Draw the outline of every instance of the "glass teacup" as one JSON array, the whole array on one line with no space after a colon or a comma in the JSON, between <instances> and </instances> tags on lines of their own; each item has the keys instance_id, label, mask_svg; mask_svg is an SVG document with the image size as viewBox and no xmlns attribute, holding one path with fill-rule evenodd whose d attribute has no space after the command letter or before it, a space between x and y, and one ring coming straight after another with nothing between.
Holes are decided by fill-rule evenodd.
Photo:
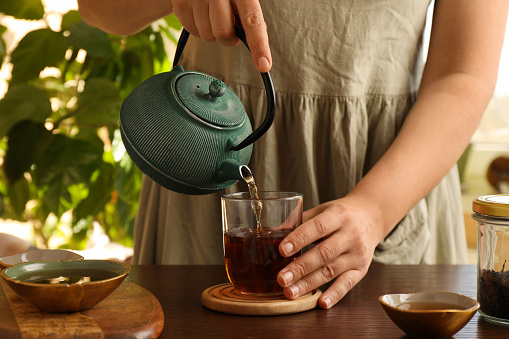
<instances>
[{"instance_id":1,"label":"glass teacup","mask_svg":"<svg viewBox=\"0 0 509 339\"><path fill-rule=\"evenodd\" d=\"M303 197L300 193L286 192L258 192L258 199L252 199L248 191L221 196L222 210L223 239L225 264L228 277L234 288L244 294L270 295L281 294L283 289L277 282L277 273L301 254L299 252L290 257L284 257L280 254L279 245L286 236L302 223L303 203Z\"/></svg>"}]
</instances>

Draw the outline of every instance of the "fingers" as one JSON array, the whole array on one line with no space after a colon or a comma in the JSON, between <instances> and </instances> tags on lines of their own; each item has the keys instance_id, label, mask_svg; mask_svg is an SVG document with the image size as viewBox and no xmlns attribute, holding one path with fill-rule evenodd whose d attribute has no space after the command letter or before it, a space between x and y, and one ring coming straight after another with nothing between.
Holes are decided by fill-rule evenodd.
<instances>
[{"instance_id":1,"label":"fingers","mask_svg":"<svg viewBox=\"0 0 509 339\"><path fill-rule=\"evenodd\" d=\"M362 271L365 263L362 259L355 254L351 253L346 253L339 256L333 260L325 264L315 265L316 269L309 269L308 264L312 254L306 258L306 253L284 269L280 271L277 278L280 285L285 288L285 294L288 298L293 299L297 298L343 275L349 271L359 270ZM347 286L346 291L347 291L354 285Z\"/></svg>"},{"instance_id":2,"label":"fingers","mask_svg":"<svg viewBox=\"0 0 509 339\"><path fill-rule=\"evenodd\" d=\"M234 15L232 6L230 1L220 0L173 0L173 7L174 13L180 21L182 25L190 34L203 39L208 42L217 41L229 46L235 46L239 41L234 30Z\"/></svg>"},{"instance_id":3,"label":"fingers","mask_svg":"<svg viewBox=\"0 0 509 339\"><path fill-rule=\"evenodd\" d=\"M328 309L335 305L339 301L366 275L366 271L351 270L344 273L337 278L334 282L320 297L318 301L320 307L324 309Z\"/></svg>"},{"instance_id":4,"label":"fingers","mask_svg":"<svg viewBox=\"0 0 509 339\"><path fill-rule=\"evenodd\" d=\"M218 41L227 46L234 46L238 44L239 40L235 33L234 27L235 21L235 14L238 13L241 25L245 32L248 45L251 51L253 61L257 69L261 72L268 72L272 65L272 59L269 44L266 25L260 5L257 0L172 0L174 13L188 32L196 37L200 37L206 41Z\"/></svg>"},{"instance_id":5,"label":"fingers","mask_svg":"<svg viewBox=\"0 0 509 339\"><path fill-rule=\"evenodd\" d=\"M250 48L254 64L260 72L267 72L270 70L272 63L272 59L269 44L266 24L264 20L262 10L258 1L248 0L237 0L235 3L243 28L246 34L247 41Z\"/></svg>"},{"instance_id":6,"label":"fingers","mask_svg":"<svg viewBox=\"0 0 509 339\"><path fill-rule=\"evenodd\" d=\"M312 210L308 220L285 238L280 246L280 251L283 256L288 256L292 255L306 246L321 239L314 247L289 264L278 273L278 282L284 289L285 296L290 299L295 299L333 280L334 282L321 297L319 302L321 307L330 308L336 303L354 286L359 282L366 273L371 262L374 250L368 229L365 225L368 221L361 217L359 212L342 204L330 204L320 208Z\"/></svg>"},{"instance_id":7,"label":"fingers","mask_svg":"<svg viewBox=\"0 0 509 339\"><path fill-rule=\"evenodd\" d=\"M173 12L180 22L185 29L191 34L200 38L200 34L196 25L193 10L193 4L191 1L183 0L172 0L173 6Z\"/></svg>"},{"instance_id":8,"label":"fingers","mask_svg":"<svg viewBox=\"0 0 509 339\"><path fill-rule=\"evenodd\" d=\"M341 266L340 256L343 255L342 250L346 247L341 244L341 235L338 233L317 245L312 249L302 255L282 270L280 285L284 287L289 285L313 272L320 271L325 280L321 284L328 282L336 277L345 269L345 265ZM292 275L292 280L288 279L289 275L284 275L288 270ZM341 259L345 259L344 255Z\"/></svg>"},{"instance_id":9,"label":"fingers","mask_svg":"<svg viewBox=\"0 0 509 339\"><path fill-rule=\"evenodd\" d=\"M196 27L201 38L206 41L211 42L216 40L212 30L211 22L209 18L209 7L208 3L204 3L199 6L193 6L193 15Z\"/></svg>"},{"instance_id":10,"label":"fingers","mask_svg":"<svg viewBox=\"0 0 509 339\"><path fill-rule=\"evenodd\" d=\"M236 35L233 27L235 23L233 9L229 1L214 1L210 6L209 12L211 20L211 25L213 36L221 43L227 46L236 46L240 41Z\"/></svg>"},{"instance_id":11,"label":"fingers","mask_svg":"<svg viewBox=\"0 0 509 339\"><path fill-rule=\"evenodd\" d=\"M322 213L307 221L295 230L282 241L280 245L280 253L286 257L290 256L304 248L306 246L324 237L328 236L332 233L338 230L340 222L337 215L341 215L341 211L335 212L331 210L327 210Z\"/></svg>"},{"instance_id":12,"label":"fingers","mask_svg":"<svg viewBox=\"0 0 509 339\"><path fill-rule=\"evenodd\" d=\"M369 266L367 265L355 255L351 254L344 254L328 264L322 266L301 278L293 274L294 270L282 270L278 276L278 283L284 287L284 293L285 297L292 300L300 297L334 279L333 284L323 293L319 300L319 307L327 309L333 306L347 294L365 275ZM288 284L280 278L284 276L290 280Z\"/></svg>"},{"instance_id":13,"label":"fingers","mask_svg":"<svg viewBox=\"0 0 509 339\"><path fill-rule=\"evenodd\" d=\"M279 272L277 278L279 286L288 287L287 296L293 299L298 297L336 278L344 272L357 266L357 258L353 255L349 253L343 253L342 249L346 247L341 241L341 234L337 233L328 239L315 246L315 247L302 255Z\"/></svg>"}]
</instances>

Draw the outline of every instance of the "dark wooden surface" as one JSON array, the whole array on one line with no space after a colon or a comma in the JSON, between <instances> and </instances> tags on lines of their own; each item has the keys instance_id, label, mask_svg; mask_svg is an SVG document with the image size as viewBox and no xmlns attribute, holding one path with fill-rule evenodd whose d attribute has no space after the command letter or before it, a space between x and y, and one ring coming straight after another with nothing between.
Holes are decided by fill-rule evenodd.
<instances>
[{"instance_id":1,"label":"dark wooden surface","mask_svg":"<svg viewBox=\"0 0 509 339\"><path fill-rule=\"evenodd\" d=\"M472 265L389 266L373 264L364 279L342 300L330 310L316 309L298 314L279 316L241 316L224 314L207 309L201 303L201 293L207 288L217 284L227 282L224 266L132 266L132 270L127 279L138 284L152 292L159 300L164 312L165 324L161 338L210 338L214 337L229 338L363 338L406 338L405 334L392 323L377 300L380 295L391 293L406 293L424 291L447 291L459 293L476 298L476 266ZM478 314L453 338L509 338L509 327L497 326L483 320Z\"/></svg>"}]
</instances>

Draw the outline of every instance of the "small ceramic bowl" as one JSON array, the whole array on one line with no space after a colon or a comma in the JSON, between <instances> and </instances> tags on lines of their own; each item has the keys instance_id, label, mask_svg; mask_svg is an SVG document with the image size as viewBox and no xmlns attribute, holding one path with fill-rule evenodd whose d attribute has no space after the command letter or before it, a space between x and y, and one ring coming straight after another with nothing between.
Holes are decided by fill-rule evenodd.
<instances>
[{"instance_id":1,"label":"small ceramic bowl","mask_svg":"<svg viewBox=\"0 0 509 339\"><path fill-rule=\"evenodd\" d=\"M94 306L113 292L123 281L130 271L129 265L119 262L107 260L81 260L77 261L44 261L23 263L12 266L3 270L0 274L9 286L22 298L30 302L43 312L74 312L86 310Z\"/></svg>"},{"instance_id":2,"label":"small ceramic bowl","mask_svg":"<svg viewBox=\"0 0 509 339\"><path fill-rule=\"evenodd\" d=\"M474 315L480 305L476 300L460 294L448 292L425 292L421 293L401 294L389 294L379 297L379 301L387 314L396 325L408 335L414 338L450 338L467 324Z\"/></svg>"},{"instance_id":3,"label":"small ceramic bowl","mask_svg":"<svg viewBox=\"0 0 509 339\"><path fill-rule=\"evenodd\" d=\"M37 249L9 256L0 257L0 269L6 268L20 263L37 261L58 260L81 260L84 258L82 256L73 252L65 250L55 249Z\"/></svg>"}]
</instances>

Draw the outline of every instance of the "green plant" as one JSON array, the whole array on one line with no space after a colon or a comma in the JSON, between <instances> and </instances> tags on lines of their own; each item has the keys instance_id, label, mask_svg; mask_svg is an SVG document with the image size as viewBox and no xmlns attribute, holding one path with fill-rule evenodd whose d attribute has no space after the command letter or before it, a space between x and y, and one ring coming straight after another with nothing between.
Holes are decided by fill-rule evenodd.
<instances>
[{"instance_id":1,"label":"green plant","mask_svg":"<svg viewBox=\"0 0 509 339\"><path fill-rule=\"evenodd\" d=\"M0 61L11 62L12 70L7 92L0 102L0 162L2 169L0 176L0 217L31 222L42 245L47 245L49 239L57 233L64 213L72 214L71 226L73 231L67 246L76 249L84 248L89 228L97 220L112 240L129 246L132 242L132 232L141 182L141 174L123 150L118 128L118 115L121 103L134 87L149 76L169 69L171 65L165 50L165 42L176 43L174 33L180 29L180 24L174 16L169 16L133 36L113 36L86 24L77 11L70 11L62 16L61 28L57 31L48 27L29 32L10 53L6 53L5 43L0 38ZM40 0L0 1L0 13L26 20L48 20ZM6 30L0 26L0 34Z\"/></svg>"}]
</instances>

